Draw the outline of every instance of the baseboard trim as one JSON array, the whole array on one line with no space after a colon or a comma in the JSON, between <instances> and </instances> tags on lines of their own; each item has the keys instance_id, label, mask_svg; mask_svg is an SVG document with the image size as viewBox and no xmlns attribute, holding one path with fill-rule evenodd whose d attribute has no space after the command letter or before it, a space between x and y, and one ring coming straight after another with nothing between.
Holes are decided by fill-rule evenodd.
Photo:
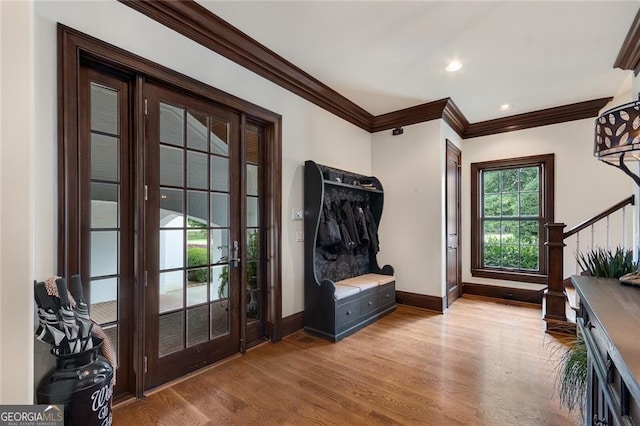
<instances>
[{"instance_id":1,"label":"baseboard trim","mask_svg":"<svg viewBox=\"0 0 640 426\"><path fill-rule=\"evenodd\" d=\"M298 331L304 329L304 311L299 312L283 318L281 324L282 333L282 337L285 337Z\"/></svg>"},{"instance_id":2,"label":"baseboard trim","mask_svg":"<svg viewBox=\"0 0 640 426\"><path fill-rule=\"evenodd\" d=\"M441 297L413 293L409 292L399 291L396 290L396 302L400 304L426 309L440 313L444 313L444 299Z\"/></svg>"},{"instance_id":3,"label":"baseboard trim","mask_svg":"<svg viewBox=\"0 0 640 426\"><path fill-rule=\"evenodd\" d=\"M462 287L463 294L467 294L485 297L495 299L507 300L520 302L538 305L542 305L544 290L534 290L509 287L504 287L491 285L463 282Z\"/></svg>"}]
</instances>

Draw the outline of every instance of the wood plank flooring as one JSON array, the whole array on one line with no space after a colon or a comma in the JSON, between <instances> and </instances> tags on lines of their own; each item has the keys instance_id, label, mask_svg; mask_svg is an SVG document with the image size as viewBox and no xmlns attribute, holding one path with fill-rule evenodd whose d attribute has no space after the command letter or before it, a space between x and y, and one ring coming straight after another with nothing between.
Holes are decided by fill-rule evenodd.
<instances>
[{"instance_id":1,"label":"wood plank flooring","mask_svg":"<svg viewBox=\"0 0 640 426\"><path fill-rule=\"evenodd\" d=\"M114 425L498 425L576 425L580 423L578 415L560 408L555 389L555 362L564 349L559 341L545 333L540 309L502 304L466 296L457 300L444 316L400 305L397 311L336 344L299 332L276 344L263 344L240 356L153 393L138 401L122 404L114 409Z\"/></svg>"}]
</instances>

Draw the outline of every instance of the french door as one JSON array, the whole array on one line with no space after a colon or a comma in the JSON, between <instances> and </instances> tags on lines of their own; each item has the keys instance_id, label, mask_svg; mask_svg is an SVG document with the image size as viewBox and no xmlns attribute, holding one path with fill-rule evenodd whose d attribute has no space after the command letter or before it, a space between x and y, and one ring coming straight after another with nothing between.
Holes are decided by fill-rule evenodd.
<instances>
[{"instance_id":1,"label":"french door","mask_svg":"<svg viewBox=\"0 0 640 426\"><path fill-rule=\"evenodd\" d=\"M118 380L114 394L139 393L216 361L237 353L267 337L267 286L265 220L266 127L237 112L192 95L138 79L139 90L135 90L135 80L124 75L87 65L80 68L79 103L82 116L78 126L80 138L77 155L78 208L71 209L79 224L76 270L81 271L92 317L106 333L114 349ZM144 112L135 111L134 93L143 93ZM143 381L133 372L143 370Z\"/></svg>"},{"instance_id":2,"label":"french door","mask_svg":"<svg viewBox=\"0 0 640 426\"><path fill-rule=\"evenodd\" d=\"M145 381L147 389L240 351L240 308L243 234L246 221L242 220L240 165L241 154L239 114L153 84L146 84L147 114L145 153L146 166L145 181L145 236L146 340Z\"/></svg>"},{"instance_id":3,"label":"french door","mask_svg":"<svg viewBox=\"0 0 640 426\"><path fill-rule=\"evenodd\" d=\"M67 277L80 273L92 318L102 327L114 349L117 372L116 399L129 395L142 396L144 391L267 339L280 340L282 331L281 288L281 116L66 27L59 26L59 89L58 274Z\"/></svg>"}]
</instances>

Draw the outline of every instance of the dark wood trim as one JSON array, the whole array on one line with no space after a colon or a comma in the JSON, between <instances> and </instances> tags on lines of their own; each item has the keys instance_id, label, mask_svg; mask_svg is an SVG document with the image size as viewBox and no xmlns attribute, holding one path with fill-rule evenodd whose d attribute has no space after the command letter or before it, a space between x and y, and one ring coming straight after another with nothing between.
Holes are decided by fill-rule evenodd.
<instances>
[{"instance_id":1,"label":"dark wood trim","mask_svg":"<svg viewBox=\"0 0 640 426\"><path fill-rule=\"evenodd\" d=\"M613 98L605 98L587 101L470 124L452 100L447 98L380 115L374 116L356 104L214 14L194 1L184 1L164 2L148 0L118 0L124 4L194 41L294 93L322 108L369 132L375 132L442 118L464 139L472 138L598 116L597 112Z\"/></svg>"},{"instance_id":2,"label":"dark wood trim","mask_svg":"<svg viewBox=\"0 0 640 426\"><path fill-rule=\"evenodd\" d=\"M282 319L282 324L281 328L282 332L282 337L285 337L294 333L300 330L304 329L304 311L296 313Z\"/></svg>"},{"instance_id":3,"label":"dark wood trim","mask_svg":"<svg viewBox=\"0 0 640 426\"><path fill-rule=\"evenodd\" d=\"M163 2L146 0L142 1L119 0L124 4L157 21L196 42L315 104L365 130L370 131L373 117L370 113L285 59L225 21L194 1Z\"/></svg>"},{"instance_id":4,"label":"dark wood trim","mask_svg":"<svg viewBox=\"0 0 640 426\"><path fill-rule=\"evenodd\" d=\"M442 118L444 110L450 98L443 99L423 104L384 114L374 117L372 121L371 132L377 132L403 126L429 121L436 119Z\"/></svg>"},{"instance_id":5,"label":"dark wood trim","mask_svg":"<svg viewBox=\"0 0 640 426\"><path fill-rule=\"evenodd\" d=\"M586 220L575 226L563 233L563 240L586 228L597 222L602 219L623 208L628 205L634 205L635 196L631 194L631 196L623 200L606 210L596 215L591 218Z\"/></svg>"},{"instance_id":6,"label":"dark wood trim","mask_svg":"<svg viewBox=\"0 0 640 426\"><path fill-rule=\"evenodd\" d=\"M468 294L496 299L501 299L539 305L542 305L544 290L538 290L524 289L509 287L504 287L491 285L463 282L462 286L463 294Z\"/></svg>"},{"instance_id":7,"label":"dark wood trim","mask_svg":"<svg viewBox=\"0 0 640 426\"><path fill-rule=\"evenodd\" d=\"M372 121L371 132L377 132L407 125L415 124L441 118L448 123L457 134L462 137L469 123L466 118L455 104L451 98L446 98L439 100L422 104L385 114L375 116Z\"/></svg>"},{"instance_id":8,"label":"dark wood trim","mask_svg":"<svg viewBox=\"0 0 640 426\"><path fill-rule=\"evenodd\" d=\"M496 279L540 284L547 284L547 275L512 272L497 269L495 270L491 269L471 268L471 272L473 277Z\"/></svg>"},{"instance_id":9,"label":"dark wood trim","mask_svg":"<svg viewBox=\"0 0 640 426\"><path fill-rule=\"evenodd\" d=\"M461 137L463 137L466 130L469 126L469 122L450 97L448 101L443 110L442 119L449 124L454 131Z\"/></svg>"},{"instance_id":10,"label":"dark wood trim","mask_svg":"<svg viewBox=\"0 0 640 426\"><path fill-rule=\"evenodd\" d=\"M282 215L282 118L279 116L269 124L269 129L266 133L267 144L270 148L267 154L267 160L272 166L267 168L266 189L266 202L269 203L266 209L267 233L267 245L271 250L268 258L267 281L269 290L268 304L267 308L270 313L267 321L272 343L282 340Z\"/></svg>"},{"instance_id":11,"label":"dark wood trim","mask_svg":"<svg viewBox=\"0 0 640 426\"><path fill-rule=\"evenodd\" d=\"M145 146L141 143L136 143L137 150L135 154L135 172L132 177L135 179L134 222L135 233L134 242L137 248L144 244L146 236L144 184ZM141 398L145 389L144 374L139 373L144 371L145 330L146 324L145 315L134 315L133 322L133 336L134 336L132 357L133 361L133 369L135 373L135 384L133 390L136 398ZM134 99L135 105L132 110L136 113L133 125L136 141L145 141L144 89L145 78L139 74L134 81ZM133 305L135 312L146 312L145 293L145 286L135 282ZM138 250L134 250L134 266L133 277L144 277L145 260Z\"/></svg>"},{"instance_id":12,"label":"dark wood trim","mask_svg":"<svg viewBox=\"0 0 640 426\"><path fill-rule=\"evenodd\" d=\"M548 267L544 249L544 223L553 222L554 214L555 197L554 186L555 166L554 153L481 162L471 164L471 248L471 270L472 276L479 277L526 282L546 284ZM480 177L481 171L486 170L528 166L542 164L541 193L545 195L541 202L542 221L539 230L539 258L540 266L539 273L524 273L508 270L482 268L481 252L481 216L480 212L482 191Z\"/></svg>"},{"instance_id":13,"label":"dark wood trim","mask_svg":"<svg viewBox=\"0 0 640 426\"><path fill-rule=\"evenodd\" d=\"M631 26L619 51L618 55L613 65L614 68L620 68L624 70L633 70L636 76L640 71L640 9L637 13Z\"/></svg>"},{"instance_id":14,"label":"dark wood trim","mask_svg":"<svg viewBox=\"0 0 640 426\"><path fill-rule=\"evenodd\" d=\"M443 297L433 296L401 291L396 291L396 303L422 308L441 313L443 313L445 309L445 301Z\"/></svg>"},{"instance_id":15,"label":"dark wood trim","mask_svg":"<svg viewBox=\"0 0 640 426\"><path fill-rule=\"evenodd\" d=\"M612 100L612 97L608 97L570 104L496 119L470 124L466 129L462 138L467 139L496 134L561 123L588 118L597 117L599 112L606 104Z\"/></svg>"},{"instance_id":16,"label":"dark wood trim","mask_svg":"<svg viewBox=\"0 0 640 426\"><path fill-rule=\"evenodd\" d=\"M126 73L144 75L148 80L157 81L175 88L187 91L198 97L213 101L239 112L245 112L250 116L270 123L281 118L281 116L262 107L220 90L149 60L63 25L57 24L66 45L75 52L74 58L69 58L68 61L78 61L80 57L88 58Z\"/></svg>"}]
</instances>

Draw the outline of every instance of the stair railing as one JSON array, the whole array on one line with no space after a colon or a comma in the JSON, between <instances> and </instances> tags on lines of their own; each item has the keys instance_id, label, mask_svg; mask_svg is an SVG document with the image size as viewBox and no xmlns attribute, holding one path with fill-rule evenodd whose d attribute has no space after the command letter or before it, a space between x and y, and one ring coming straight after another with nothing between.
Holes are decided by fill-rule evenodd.
<instances>
[{"instance_id":1,"label":"stair railing","mask_svg":"<svg viewBox=\"0 0 640 426\"><path fill-rule=\"evenodd\" d=\"M548 286L545 292L544 317L547 332L571 333L571 327L567 326L566 306L567 298L564 288L564 253L565 241L571 237L576 235L575 251L579 253L581 245L580 232L589 228L591 245L587 244L587 248L595 248L595 224L606 218L606 247L611 248L611 235L610 218L612 214L622 210L622 246L627 248L627 228L626 207L634 204L634 196L632 195L606 210L592 217L565 231L566 223L545 223L546 235L545 245L548 270ZM576 274L580 273L578 265L576 261Z\"/></svg>"}]
</instances>

